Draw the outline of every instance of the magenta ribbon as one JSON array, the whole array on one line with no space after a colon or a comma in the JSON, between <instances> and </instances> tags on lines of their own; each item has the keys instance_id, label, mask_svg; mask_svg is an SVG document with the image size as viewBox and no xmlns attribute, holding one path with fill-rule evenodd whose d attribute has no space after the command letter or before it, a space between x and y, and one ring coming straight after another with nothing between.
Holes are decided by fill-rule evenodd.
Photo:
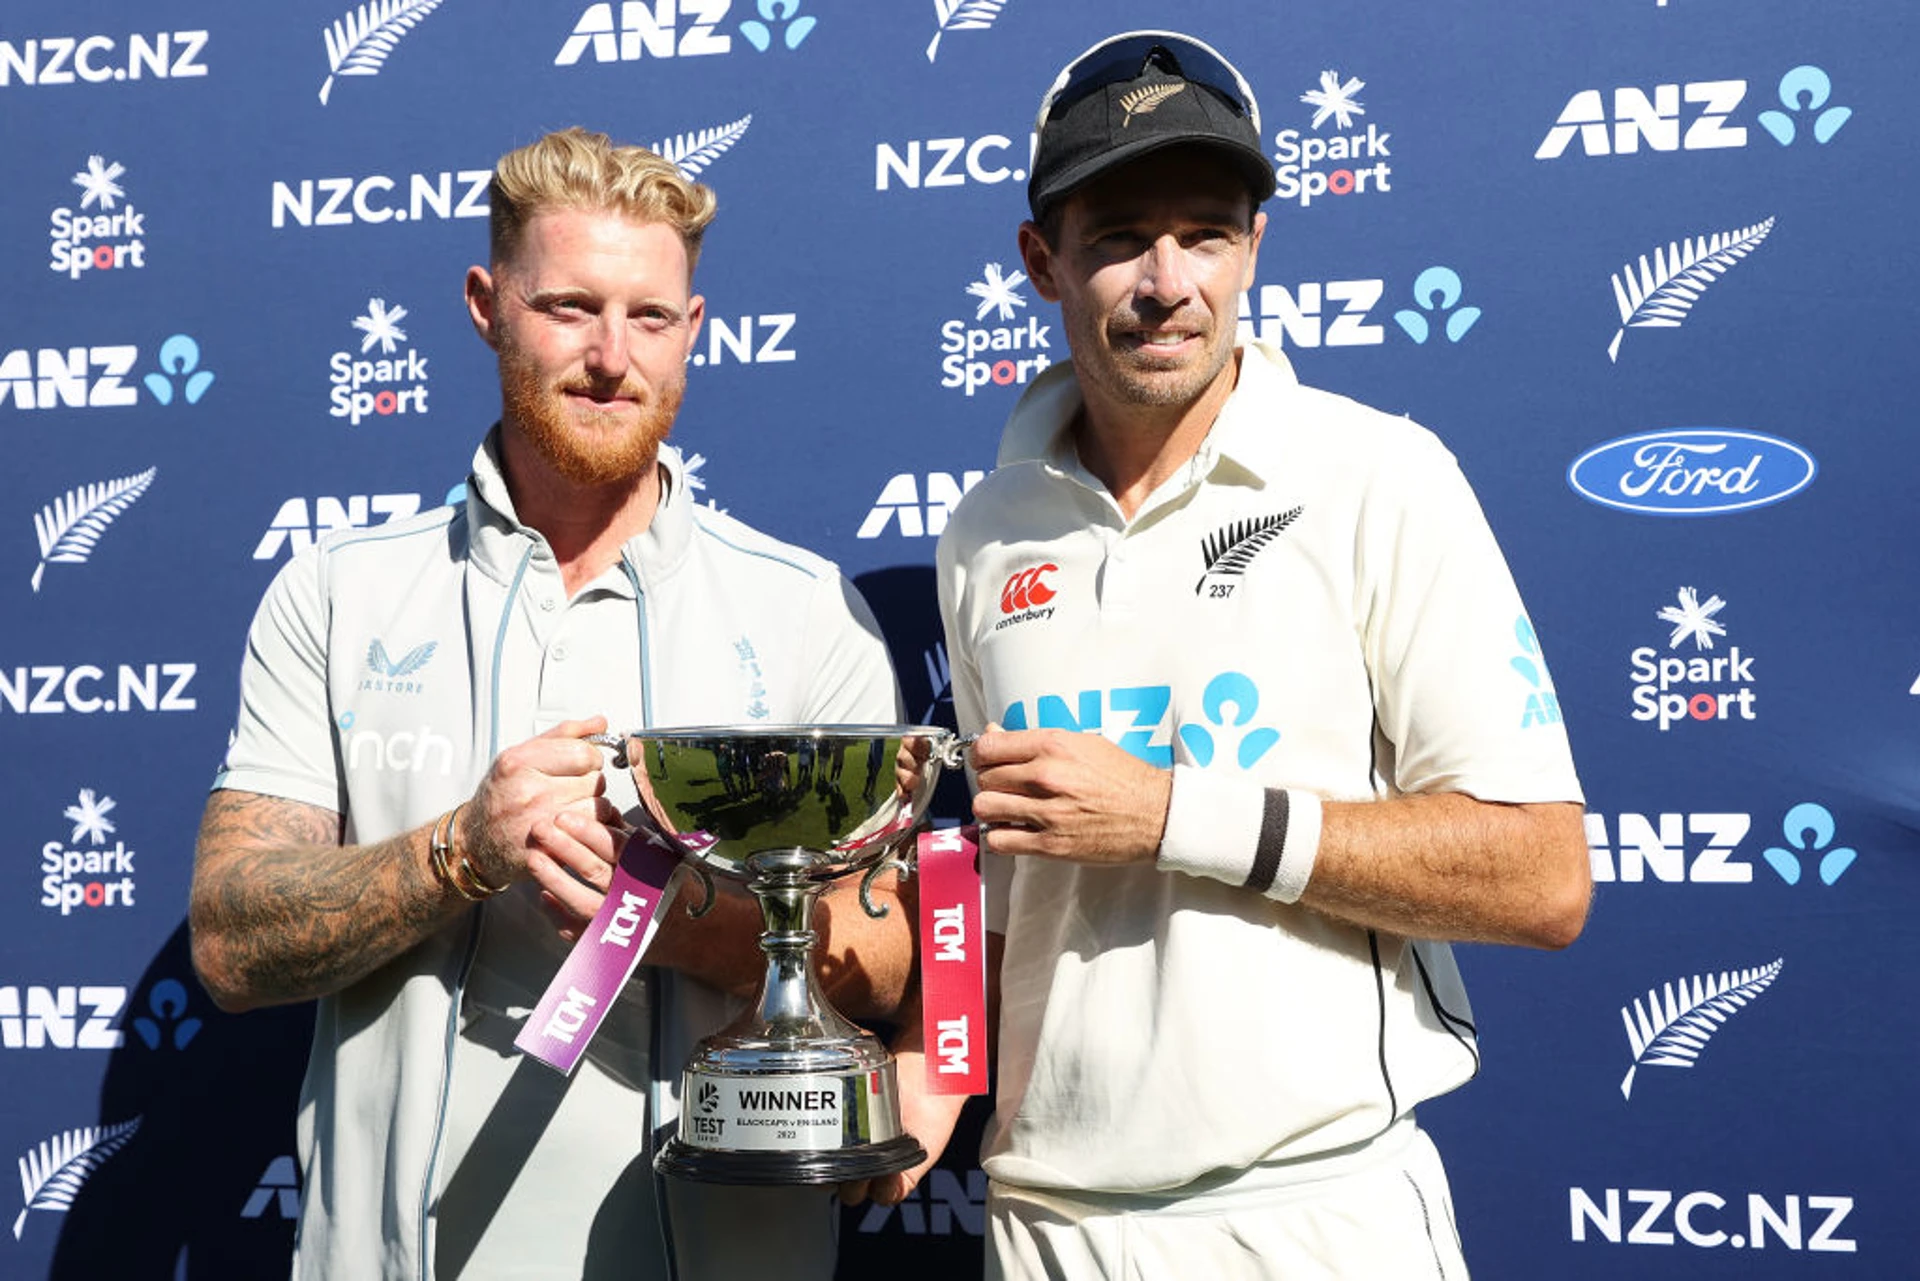
<instances>
[{"instance_id":1,"label":"magenta ribbon","mask_svg":"<svg viewBox=\"0 0 1920 1281\"><path fill-rule=\"evenodd\" d=\"M637 831L628 839L613 873L604 902L576 942L514 1042L518 1049L569 1076L598 1028L657 933L664 908L671 899L668 883L679 863L679 851L662 839Z\"/></svg>"}]
</instances>

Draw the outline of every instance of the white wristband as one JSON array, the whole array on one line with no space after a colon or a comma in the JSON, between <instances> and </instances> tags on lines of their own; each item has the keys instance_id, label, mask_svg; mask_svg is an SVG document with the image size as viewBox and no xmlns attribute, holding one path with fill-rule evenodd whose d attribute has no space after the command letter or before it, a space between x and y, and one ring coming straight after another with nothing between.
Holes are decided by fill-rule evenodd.
<instances>
[{"instance_id":1,"label":"white wristband","mask_svg":"<svg viewBox=\"0 0 1920 1281\"><path fill-rule=\"evenodd\" d=\"M1262 789L1246 780L1221 777L1187 766L1176 766L1166 825L1155 863L1161 868L1210 878L1250 889L1287 904L1298 901L1311 876L1321 833L1322 808L1319 796L1303 789Z\"/></svg>"}]
</instances>

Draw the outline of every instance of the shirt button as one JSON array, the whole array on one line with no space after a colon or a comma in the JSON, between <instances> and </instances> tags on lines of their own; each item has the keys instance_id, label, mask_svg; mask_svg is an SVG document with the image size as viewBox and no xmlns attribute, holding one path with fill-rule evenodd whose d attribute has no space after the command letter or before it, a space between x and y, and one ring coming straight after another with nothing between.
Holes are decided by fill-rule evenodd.
<instances>
[{"instance_id":1,"label":"shirt button","mask_svg":"<svg viewBox=\"0 0 1920 1281\"><path fill-rule=\"evenodd\" d=\"M552 612L556 607L554 599L551 596L540 599L539 606L542 611L548 612Z\"/></svg>"},{"instance_id":2,"label":"shirt button","mask_svg":"<svg viewBox=\"0 0 1920 1281\"><path fill-rule=\"evenodd\" d=\"M558 662L567 660L568 652L566 646L562 645L556 645L551 652L551 656L554 661Z\"/></svg>"}]
</instances>

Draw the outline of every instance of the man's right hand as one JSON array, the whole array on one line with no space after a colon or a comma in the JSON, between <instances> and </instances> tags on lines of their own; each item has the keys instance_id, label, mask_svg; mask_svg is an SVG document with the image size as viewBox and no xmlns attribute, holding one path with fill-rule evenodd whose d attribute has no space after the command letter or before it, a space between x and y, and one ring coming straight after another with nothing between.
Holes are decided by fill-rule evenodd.
<instances>
[{"instance_id":1,"label":"man's right hand","mask_svg":"<svg viewBox=\"0 0 1920 1281\"><path fill-rule=\"evenodd\" d=\"M452 838L455 854L466 857L481 879L496 885L519 879L533 879L570 942L599 909L627 834L620 814L606 795L603 752L586 737L606 731L606 718L566 721L499 753L456 823Z\"/></svg>"}]
</instances>

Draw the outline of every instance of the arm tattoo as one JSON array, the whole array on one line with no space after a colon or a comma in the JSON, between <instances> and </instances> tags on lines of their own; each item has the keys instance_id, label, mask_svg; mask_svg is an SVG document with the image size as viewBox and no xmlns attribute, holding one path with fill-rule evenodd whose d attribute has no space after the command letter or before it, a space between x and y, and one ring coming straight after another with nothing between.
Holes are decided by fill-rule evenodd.
<instances>
[{"instance_id":1,"label":"arm tattoo","mask_svg":"<svg viewBox=\"0 0 1920 1281\"><path fill-rule=\"evenodd\" d=\"M372 845L342 846L343 822L333 811L303 803L240 791L220 790L210 796L198 839L190 909L195 961L204 983L223 1003L251 1006L309 999L345 988L444 926L463 906L434 881L424 859L424 835L416 830Z\"/></svg>"}]
</instances>

